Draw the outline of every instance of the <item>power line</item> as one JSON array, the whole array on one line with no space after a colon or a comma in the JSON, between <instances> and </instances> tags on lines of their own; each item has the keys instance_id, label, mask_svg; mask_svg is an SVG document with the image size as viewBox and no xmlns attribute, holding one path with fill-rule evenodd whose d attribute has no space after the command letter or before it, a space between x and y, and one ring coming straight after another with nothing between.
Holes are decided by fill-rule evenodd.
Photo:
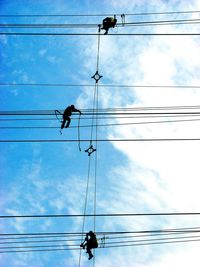
<instances>
[{"instance_id":1,"label":"power line","mask_svg":"<svg viewBox=\"0 0 200 267\"><path fill-rule=\"evenodd\" d=\"M159 242L149 242L133 244L125 244L121 243L118 245L111 245L103 247L95 248L98 249L112 248L117 247L128 247L150 245L156 245L178 243L184 243L195 242L200 241L200 239L191 239L187 240L179 240ZM5 253L14 253L31 252L35 252L52 251L59 251L74 250L78 250L81 248L79 247L77 248L60 248L56 249L56 248L49 249L45 249L37 250L39 249L34 250L30 249L32 250L14 250L0 251L0 254ZM61 247L70 247L66 245L65 245L59 246Z\"/></svg>"},{"instance_id":2,"label":"power line","mask_svg":"<svg viewBox=\"0 0 200 267\"><path fill-rule=\"evenodd\" d=\"M106 114L115 114L119 115L142 114L144 113L139 113L138 111L159 110L167 110L167 111L171 110L174 111L168 114L188 114L188 112L178 113L173 110L177 110L184 109L182 110L189 109L200 109L200 105L193 105L191 106L187 105L183 105L179 106L175 105L173 106L143 106L123 107L115 107L117 108L112 107L108 108L91 109L81 109L81 110L84 114L82 115L91 115L95 113L95 112L101 115L105 114L101 112L106 112ZM4 111L0 110L0 115L42 115L46 114L48 115L52 114L55 115L55 110L50 110L26 110L8 111L10 110ZM62 114L65 110L59 109ZM127 113L131 111L135 111L135 113ZM153 114L161 114L157 112L156 113L154 112ZM167 113L166 112L162 112L163 115ZM153 113L146 113L145 111L145 114L151 114ZM123 111L123 114L118 112ZM194 112L190 113L193 114ZM77 117L77 114L73 114L76 115ZM112 112L115 111L115 113Z\"/></svg>"},{"instance_id":3,"label":"power line","mask_svg":"<svg viewBox=\"0 0 200 267\"><path fill-rule=\"evenodd\" d=\"M12 83L8 82L6 83L0 83L0 86L31 86L52 87L56 86L54 87L94 87L94 85L88 84L71 84L45 83ZM100 84L99 87L116 87L123 88L121 87L134 88L132 87L139 88L143 87L146 88L195 88L200 88L200 85L136 85L122 85L104 84Z\"/></svg>"},{"instance_id":4,"label":"power line","mask_svg":"<svg viewBox=\"0 0 200 267\"><path fill-rule=\"evenodd\" d=\"M121 112L117 110L114 112L111 111L113 110L109 110L87 111L82 110L82 115L86 116L89 115L111 115L115 116L120 115L165 115L200 115L200 111L189 111L179 112L175 111L167 112L166 111L160 112L139 112L136 110L125 110L124 108L123 112ZM45 116L51 115L55 115L55 111L53 110L23 110L21 111L0 111L0 116L28 116L37 115L35 116L42 115L47 115ZM75 113L74 116L77 116ZM64 110L60 111L63 112L63 111Z\"/></svg>"},{"instance_id":5,"label":"power line","mask_svg":"<svg viewBox=\"0 0 200 267\"><path fill-rule=\"evenodd\" d=\"M41 245L25 246L15 246L11 247L13 246L4 247L0 246L0 251L1 253L1 249L17 249L32 248L41 248L54 247L52 248L59 247L73 247L77 246L76 247L80 245L78 244L65 245L67 244L64 245L62 244L60 245Z\"/></svg>"},{"instance_id":6,"label":"power line","mask_svg":"<svg viewBox=\"0 0 200 267\"><path fill-rule=\"evenodd\" d=\"M135 139L95 139L91 141L95 142L93 141L104 142L163 142L174 141L172 142L179 141L200 141L200 138L139 138ZM75 139L65 139L61 140L57 139L20 139L22 140L12 139L8 140L4 139L6 140L0 140L0 143L51 143L72 142L80 142L78 141L85 142L89 142L92 140L88 139L83 139L79 140Z\"/></svg>"},{"instance_id":7,"label":"power line","mask_svg":"<svg viewBox=\"0 0 200 267\"><path fill-rule=\"evenodd\" d=\"M108 235L136 234L140 234L169 233L199 233L200 231L200 227L193 227L187 228L189 227L185 228L177 228L163 229L147 230L127 231L96 231L95 233L98 235ZM51 238L57 236L57 237L66 236L71 237L78 236L82 236L82 232L52 232L46 233L48 232L42 233L37 233L33 232L35 233L0 233L0 236L9 236L9 238L10 239L39 238L46 238L50 237ZM8 238L1 238L1 240L7 239L8 239ZM13 236L15 237L10 237Z\"/></svg>"},{"instance_id":8,"label":"power line","mask_svg":"<svg viewBox=\"0 0 200 267\"><path fill-rule=\"evenodd\" d=\"M79 241L83 240L79 238L73 239L50 239L50 240L47 238L64 238L67 236L63 235L57 235L59 236L53 235L55 236L47 236L25 237L7 238L0 238L0 241L3 240L6 240L0 243L1 245L4 244L16 244L21 243L19 244L34 243L43 243L50 242L48 243L55 242L64 242L68 241L72 242L75 241ZM173 236L171 235L177 236L188 234L194 233L193 231L192 231L193 227L190 232L190 230L186 230L179 232L173 232L161 233L163 232L158 233L140 234L131 235L114 236L110 237L105 237L105 239L113 240L114 239L119 239L134 238L143 237L160 236ZM11 240L9 239L19 240L21 241L7 241L8 240ZM23 240L24 238L27 239L32 239L34 238L36 240ZM38 240L36 239L39 238L44 240ZM199 227L199 232L194 232L197 233L199 233L200 231ZM100 240L100 238L97 239ZM48 239L46 240L43 239Z\"/></svg>"},{"instance_id":9,"label":"power line","mask_svg":"<svg viewBox=\"0 0 200 267\"><path fill-rule=\"evenodd\" d=\"M120 116L110 116L98 117L98 119L104 119L102 120L114 118L115 119L133 119L150 118L161 118L166 117L170 118L189 117L199 117L200 115L196 114L190 115L179 115L175 114L169 115L149 115L147 114L146 116L142 115L138 115ZM8 121L43 121L47 121L58 120L55 118L19 118L9 119L5 118L7 119L0 119L1 122ZM92 117L82 117L81 120L92 120ZM77 120L78 118L74 117L73 120ZM70 126L73 127L75 126Z\"/></svg>"},{"instance_id":10,"label":"power line","mask_svg":"<svg viewBox=\"0 0 200 267\"><path fill-rule=\"evenodd\" d=\"M0 236L9 236L9 239L13 239L26 238L39 238L43 237L43 238L59 236L60 238L62 235L67 236L80 236L83 234L80 232L48 232L50 233L46 232L41 233L39 232L37 233L35 232L31 233L0 233ZM4 239L6 238L1 238L1 240ZM16 237L11 237L11 236L15 236ZM6 239L8 239L7 237Z\"/></svg>"},{"instance_id":11,"label":"power line","mask_svg":"<svg viewBox=\"0 0 200 267\"><path fill-rule=\"evenodd\" d=\"M66 238L66 236L65 235L61 235L55 236L57 235L51 236L36 236L26 237L6 238L0 238L0 244L15 244L38 243L65 242L69 241L70 242L79 241L83 240L79 238L73 239L50 239L50 240L47 238ZM131 235L113 236L107 236L104 238L110 240L117 239L138 238L143 238L155 236L174 236L187 235L193 233L199 233L200 231L199 226L198 228L194 227L192 228L177 228L178 232L177 231L173 232L166 232L148 233ZM22 239L36 239L34 240L25 240L25 241ZM21 240L19 241L14 241L12 239L17 240ZM199 231L192 231L198 229L199 229ZM6 241L1 242L1 240L6 240ZM101 240L101 238L98 238L98 240ZM7 240L11 240L10 239L13 241L7 241ZM70 236L68 235L67 237L69 238ZM37 240L38 237L40 240ZM181 231L180 233L180 229L182 229ZM48 240L45 240L43 239L47 239ZM43 240L42 240L41 240L42 237Z\"/></svg>"},{"instance_id":12,"label":"power line","mask_svg":"<svg viewBox=\"0 0 200 267\"><path fill-rule=\"evenodd\" d=\"M172 232L174 231L168 232L156 232L150 233L136 234L129 236L131 235L125 235L127 234L120 236L105 236L105 239L113 240L114 239L118 239L135 238L141 237L143 238L155 236L178 236L187 235L193 233L198 234L200 231L195 232L194 233L192 229L191 228L191 233L190 230L178 231ZM199 227L198 229L200 230Z\"/></svg>"},{"instance_id":13,"label":"power line","mask_svg":"<svg viewBox=\"0 0 200 267\"><path fill-rule=\"evenodd\" d=\"M0 35L21 36L98 36L98 34L96 33L33 33L15 32L0 32ZM109 33L108 37L109 36L199 36L200 34L200 33ZM101 34L101 36L106 36L108 35Z\"/></svg>"},{"instance_id":14,"label":"power line","mask_svg":"<svg viewBox=\"0 0 200 267\"><path fill-rule=\"evenodd\" d=\"M163 213L126 213L108 214L95 214L96 217L116 217L143 216L187 216L200 215L200 212L167 212ZM67 217L94 217L94 214L52 214L47 214L45 215L0 215L0 219L17 218L47 218L52 217L50 218Z\"/></svg>"},{"instance_id":15,"label":"power line","mask_svg":"<svg viewBox=\"0 0 200 267\"><path fill-rule=\"evenodd\" d=\"M9 236L7 237L0 237L0 241L8 240L23 240L19 242L23 242L24 238L26 240L32 239L30 240L36 240L32 242L37 242L38 239L47 239L48 241L48 238L73 238L81 236L81 234L77 233L42 233L35 233L29 234L31 233L19 234L7 234L9 233L3 234L3 232L0 236ZM14 241L10 241L12 242Z\"/></svg>"},{"instance_id":16,"label":"power line","mask_svg":"<svg viewBox=\"0 0 200 267\"><path fill-rule=\"evenodd\" d=\"M1 23L0 26L0 28L47 28L92 28L96 28L100 25L98 24L83 24L85 23L79 24L59 23L56 24L54 23L49 24L45 23L35 24L37 23L25 24L18 24L14 23L10 24L6 23ZM164 20L144 21L140 21L124 23L119 23L117 24L118 28L120 25L121 27L128 26L146 26L150 25L152 26L157 25L162 26L160 25L182 24L186 24L190 23L191 24L200 22L200 19L179 19L177 20Z\"/></svg>"},{"instance_id":17,"label":"power line","mask_svg":"<svg viewBox=\"0 0 200 267\"><path fill-rule=\"evenodd\" d=\"M143 239L141 239L141 238L133 240L117 241L106 242L106 245L114 244L118 244L123 245L121 244L135 243L140 244L138 243L149 242L171 240L177 241L180 240L186 240L192 238L199 238L200 236L198 235L191 235L189 236L170 237L153 238ZM0 251L4 249L15 249L34 248L45 248L49 247L53 248L58 247L76 247L80 245L78 244L63 244L55 245L57 244L53 244L49 245L34 245L16 246L0 246ZM74 241L80 241L80 239L76 240ZM71 241L67 240L65 240L69 242ZM73 241L72 239L71 243ZM198 239L199 240L200 242L200 239ZM43 240L42 242L44 242ZM49 242L48 240L47 242Z\"/></svg>"},{"instance_id":18,"label":"power line","mask_svg":"<svg viewBox=\"0 0 200 267\"><path fill-rule=\"evenodd\" d=\"M146 243L134 244L118 245L109 246L105 246L105 248L123 247L130 247L150 245L158 245L165 244L180 243L186 243L191 242L200 241L200 239L192 239L190 240L182 240L172 241L156 242L150 242Z\"/></svg>"},{"instance_id":19,"label":"power line","mask_svg":"<svg viewBox=\"0 0 200 267\"><path fill-rule=\"evenodd\" d=\"M74 245L73 244L71 245L65 245L61 244L63 245L42 245L26 246L15 246L11 247L13 246L4 247L0 246L0 251L1 253L1 249L17 249L32 248L41 248L54 247L52 248L59 247L74 247L76 246L77 248L78 244Z\"/></svg>"},{"instance_id":20,"label":"power line","mask_svg":"<svg viewBox=\"0 0 200 267\"><path fill-rule=\"evenodd\" d=\"M15 253L20 252L18 253L27 252L37 252L52 251L61 251L74 250L78 250L81 248L66 248L62 249L61 248L57 249L49 249L33 250L15 250L17 251L13 250L9 251L10 250L4 251L0 251L0 254L7 253Z\"/></svg>"},{"instance_id":21,"label":"power line","mask_svg":"<svg viewBox=\"0 0 200 267\"><path fill-rule=\"evenodd\" d=\"M123 245L121 244L135 243L139 244L143 242L146 242L144 243L151 241L151 242L156 241L175 240L173 241L183 240L191 238L198 238L200 237L198 234L197 236L191 235L193 236L189 236L175 237L169 237L155 238L143 239L129 240L121 241L107 242L105 243L109 245L112 244L118 244ZM198 239L199 240L200 242L200 239ZM15 246L14 248L16 248Z\"/></svg>"},{"instance_id":22,"label":"power line","mask_svg":"<svg viewBox=\"0 0 200 267\"><path fill-rule=\"evenodd\" d=\"M172 106L143 106L125 107L118 107L114 108L114 107L109 108L87 109L82 109L82 111L87 112L91 112L93 113L99 111L108 111L106 112L113 111L129 111L146 110L159 110L172 109L170 110L179 109L200 109L200 105L191 105L193 106L187 105L183 105L179 106L176 105ZM33 112L37 111L42 112L54 112L55 114L55 110L22 110L24 111L0 111L1 112L5 113L3 112ZM63 110L62 111L63 113Z\"/></svg>"},{"instance_id":23,"label":"power line","mask_svg":"<svg viewBox=\"0 0 200 267\"><path fill-rule=\"evenodd\" d=\"M154 15L160 15L179 14L189 14L200 13L200 11L194 10L190 11L176 11L158 12L153 12L127 13L122 14L118 13L113 13L95 14L1 14L0 17L87 17L102 16L100 17L107 16L112 16L114 15L119 16L123 15L128 16L135 16Z\"/></svg>"},{"instance_id":24,"label":"power line","mask_svg":"<svg viewBox=\"0 0 200 267\"><path fill-rule=\"evenodd\" d=\"M46 243L50 242L48 243L54 242L52 243L57 242L70 242L77 241L81 241L80 237L79 239L60 239L50 240L52 239L48 240L37 240L21 241L12 241L0 242L0 245L11 244L16 244L20 243L18 244L35 243Z\"/></svg>"},{"instance_id":25,"label":"power line","mask_svg":"<svg viewBox=\"0 0 200 267\"><path fill-rule=\"evenodd\" d=\"M169 123L186 122L193 122L200 121L200 119L191 119L187 120L183 119L181 120L175 120L155 121L137 122L119 123L103 124L93 125L95 127L98 126L102 127L117 126L122 126L139 125L152 124ZM5 129L26 129L60 129L60 127L56 126L0 126L0 129L4 130ZM72 128L90 128L92 125L83 125L79 126L70 126L69 129Z\"/></svg>"}]
</instances>

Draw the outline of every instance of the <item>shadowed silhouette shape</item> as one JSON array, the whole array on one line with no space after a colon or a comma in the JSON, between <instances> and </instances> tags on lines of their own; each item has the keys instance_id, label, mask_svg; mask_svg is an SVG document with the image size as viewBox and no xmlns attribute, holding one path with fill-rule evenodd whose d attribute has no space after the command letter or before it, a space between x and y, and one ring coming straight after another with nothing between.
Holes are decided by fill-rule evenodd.
<instances>
[{"instance_id":1,"label":"shadowed silhouette shape","mask_svg":"<svg viewBox=\"0 0 200 267\"><path fill-rule=\"evenodd\" d=\"M81 111L77 109L76 109L74 105L70 105L72 106L68 106L65 110L63 114L63 120L61 126L61 131L64 127L67 128L68 128L70 124L71 120L70 116L72 115L72 112L79 112L81 115ZM66 123L67 120L67 125Z\"/></svg>"},{"instance_id":2,"label":"shadowed silhouette shape","mask_svg":"<svg viewBox=\"0 0 200 267\"><path fill-rule=\"evenodd\" d=\"M91 251L91 249L97 248L98 247L98 243L95 233L93 231L89 231L86 235L84 242L79 246L82 247L84 250L86 247L86 254L87 252L89 256L88 260L92 259L94 257Z\"/></svg>"},{"instance_id":3,"label":"shadowed silhouette shape","mask_svg":"<svg viewBox=\"0 0 200 267\"><path fill-rule=\"evenodd\" d=\"M116 15L113 16L115 17L107 17L104 19L103 20L101 29L104 29L105 30L105 34L104 32L105 36L107 34L109 29L112 28L114 28L115 27L117 22Z\"/></svg>"}]
</instances>

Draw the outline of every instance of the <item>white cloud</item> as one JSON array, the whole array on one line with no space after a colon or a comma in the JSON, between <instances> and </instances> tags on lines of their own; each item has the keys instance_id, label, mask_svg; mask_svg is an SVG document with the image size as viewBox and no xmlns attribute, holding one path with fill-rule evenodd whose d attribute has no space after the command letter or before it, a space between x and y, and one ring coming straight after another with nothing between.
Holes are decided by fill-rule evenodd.
<instances>
[{"instance_id":1,"label":"white cloud","mask_svg":"<svg viewBox=\"0 0 200 267\"><path fill-rule=\"evenodd\" d=\"M200 147L199 142L161 142L143 143L113 142L113 146L125 156L127 160L125 166L111 166L111 171L108 177L110 184L110 190L105 193L99 207L109 213L128 212L193 212L198 211L198 204L200 200L198 190L200 183L198 178L200 171L198 160ZM133 38L125 39L106 36L101 38L100 57L100 74L107 80L114 84L173 85L200 85L199 74L200 60L198 56L199 46L198 39L190 37L175 37ZM113 90L99 88L101 107L134 107L135 103L139 106L199 105L200 90L169 88L141 88ZM195 242L189 246L185 244L174 246L164 246L164 250L159 247L153 246L145 249L146 255L142 253L144 248L134 250L133 248L125 251L120 249L115 252L109 251L106 257L104 253L103 260L97 258L97 264L107 266L157 266L161 267L191 264L192 257L194 266L198 262L198 258L193 251L197 251L198 243ZM199 137L199 123L160 124L156 125L126 127L118 127L114 130L109 128L108 138L160 138ZM139 228L143 229L168 227L197 226L200 222L198 217L181 217L177 218L169 217L159 219L147 218L122 219L113 221L105 220L105 229L135 229ZM90 71L95 65L94 55L97 50L95 41L92 46L85 43L86 49L84 54L88 59L85 67ZM161 0L161 10L166 10L167 6ZM123 100L128 89L128 104ZM178 1L170 1L171 5L179 4ZM163 27L162 30L171 31L172 26L167 29ZM113 1L114 6L121 6L122 2L118 5ZM145 261L141 262L141 257L145 257ZM88 101L92 95L87 94ZM159 251L157 257L155 251Z\"/></svg>"},{"instance_id":2,"label":"white cloud","mask_svg":"<svg viewBox=\"0 0 200 267\"><path fill-rule=\"evenodd\" d=\"M106 212L150 212L197 211L200 199L198 190L200 185L199 178L199 144L195 142L165 143L133 143L120 142L112 144L114 148L122 153L124 165L120 159L116 167L111 165L110 173L105 174L109 187L105 192L98 192L102 197L98 204L98 208ZM186 37L158 37L152 38L140 37L118 38L104 35L101 40L100 59L100 72L104 77L101 82L108 81L114 84L165 84L169 85L184 84L199 84L199 68L200 64L198 39ZM55 187L54 183L43 179L41 172L41 160L32 164L24 166L19 174L24 174L10 193L8 198L14 209L7 209L7 214L14 214L26 211L33 213L45 213L45 210L56 210L61 213L82 213L82 209L85 181L82 177L69 176ZM198 242L190 245L173 246L171 245L142 247L136 248L101 250L97 251L96 261L99 266L117 266L158 267L187 265L197 266L199 259L197 248ZM113 89L109 88L99 88L100 96L100 105L105 108L122 106L127 107L140 106L195 105L199 104L199 91L190 89L156 88ZM199 123L193 124L174 124L170 125L164 124L128 127L119 127L115 130L108 131L108 137L130 138L199 136ZM133 229L154 229L168 227L195 226L199 224L199 217L180 218L166 217L162 219L146 218L135 218L105 219L101 226L104 230ZM85 63L85 72L92 75L95 71L97 44L96 39L91 46L91 39L85 42L80 56ZM126 1L111 1L115 8L124 7L135 12L134 7L138 7L146 3L146 1ZM92 98L91 88L84 88L84 92L78 100L78 107L88 107ZM171 1L167 4L162 1L152 1L148 4L159 6L159 10L165 10L181 1ZM27 221L21 222L17 219L13 224L19 232L26 231ZM16 258L15 266L28 266L27 262L31 258ZM82 220L78 218L75 224L70 225L71 228L80 231ZM42 230L49 229L51 222L47 220L45 224L38 226ZM30 81L24 72L18 72L24 82ZM74 253L74 258L66 262L73 266L78 254ZM56 60L56 56L50 56L46 59L53 64ZM46 55L46 48L39 51L40 56ZM34 156L39 158L39 153L36 147ZM183 8L188 5L185 0ZM23 197L19 193L24 192Z\"/></svg>"}]
</instances>

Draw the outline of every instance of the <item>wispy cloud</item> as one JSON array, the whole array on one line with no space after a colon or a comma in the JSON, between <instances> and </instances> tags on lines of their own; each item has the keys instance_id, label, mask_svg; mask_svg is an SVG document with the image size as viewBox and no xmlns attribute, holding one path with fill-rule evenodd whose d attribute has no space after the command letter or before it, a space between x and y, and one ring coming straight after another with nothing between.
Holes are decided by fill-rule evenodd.
<instances>
[{"instance_id":1,"label":"wispy cloud","mask_svg":"<svg viewBox=\"0 0 200 267\"><path fill-rule=\"evenodd\" d=\"M198 174L199 170L198 157L199 143L137 143L113 142L113 147L125 155L127 160L125 166L112 166L109 174L106 175L111 189L104 193L104 198L99 205L100 209L110 213L125 212L137 212L198 211L199 196L198 192L199 184ZM198 56L199 44L197 38L185 37L159 37L142 39L136 38L116 41L108 36L101 39L100 58L100 70L105 79L115 84L119 83L124 84L163 85L199 84L199 71L200 61ZM118 106L133 107L134 105L147 106L194 105L198 105L199 94L198 90L184 89L144 88L124 89L113 91L100 88L100 99L102 107ZM198 243L189 245L173 246L173 250L167 245L163 248L148 247L144 263L141 262L142 253L143 249L136 249L137 253L133 255L134 249L120 250L116 253L109 252L108 256L104 256L103 262L104 266L118 265L123 266L156 266L170 266L166 263L178 262L182 252L186 263L192 254L194 258L192 250L196 250ZM191 125L187 124L175 125L170 124L160 127L160 125L131 127L119 127L107 133L109 138L128 138L183 137L198 137L199 124L195 123ZM103 225L107 229L136 229L140 228L145 229L154 228L190 226L199 224L199 218L182 218L176 219L168 217L158 220L154 218L105 220ZM95 42L87 48L84 55L89 59L85 65L88 70L95 66L94 54L97 50ZM124 102L126 93L128 89L128 105ZM161 1L162 11L166 10L167 6ZM159 256L154 253L155 249L160 251ZM97 258L98 264L102 264L101 259ZM174 27L168 27L168 31L174 30ZM93 95L86 94L88 98Z\"/></svg>"},{"instance_id":2,"label":"wispy cloud","mask_svg":"<svg viewBox=\"0 0 200 267\"><path fill-rule=\"evenodd\" d=\"M110 164L107 172L100 163L98 167L101 174L98 178L97 199L97 211L111 213L174 212L198 211L199 195L199 144L195 142L159 143L144 143L113 142L111 150L117 157L112 163L109 159L112 155L107 153L107 146L101 150L101 162L106 158ZM183 37L122 37L108 36L101 36L99 73L103 75L102 83L125 84L162 85L199 84L199 38ZM4 212L11 215L20 214L68 213L70 214L83 213L86 179L85 173L69 174L70 157L75 157L77 161L78 155L74 156L74 150L65 147L62 151L67 160L63 165L57 165L56 159L52 166L50 160L59 150L51 154L45 151L43 155L40 154L40 146L34 146L32 150L32 161L27 161L16 171L10 191L7 195L7 207ZM198 260L198 242L192 244L131 247L115 249L99 249L96 253L96 266L113 266L160 267L191 264L195 265ZM99 88L99 103L102 108L117 107L154 106L189 105L198 105L200 94L198 89L148 88ZM166 228L198 226L200 221L197 217L178 218L168 217L135 217L131 218L110 218L96 219L98 229L104 231L161 229ZM199 122L191 124L184 124L146 125L111 128L106 133L106 137L120 138L199 137ZM18 232L35 231L48 231L58 229L76 231L80 231L82 224L82 218L74 220L60 220L56 222L50 219L43 221L35 221L16 219L12 223L5 225L5 229ZM166 5L165 1L152 1L146 5L146 1L130 1L113 1L105 6L116 10L123 9L133 13L140 8L147 11L152 10L169 11L169 6L179 9L195 9L200 4L195 1L180 3L180 1L170 1ZM80 52L77 56L79 65L83 66L82 77L88 77L87 83L95 72L97 45L97 39L92 38L84 39L79 38ZM48 257L53 259L54 255L46 254L37 256L30 255L18 255L12 260L13 266L27 266L35 260L35 266L43 266L44 262L49 264ZM85 88L77 101L77 105L81 108L90 108L93 100L93 88ZM60 265L75 266L77 262L78 253L63 255ZM47 55L47 48L37 50L40 57L46 57L47 61L53 64L59 59L52 54ZM18 77L24 83L31 81L28 74L23 69L14 71L13 77ZM87 212L93 212L93 182L91 180ZM85 230L89 229L94 222L87 219ZM83 265L88 264L87 259L84 254L83 259ZM175 27L161 28L169 31ZM52 171L57 168L56 174Z\"/></svg>"}]
</instances>

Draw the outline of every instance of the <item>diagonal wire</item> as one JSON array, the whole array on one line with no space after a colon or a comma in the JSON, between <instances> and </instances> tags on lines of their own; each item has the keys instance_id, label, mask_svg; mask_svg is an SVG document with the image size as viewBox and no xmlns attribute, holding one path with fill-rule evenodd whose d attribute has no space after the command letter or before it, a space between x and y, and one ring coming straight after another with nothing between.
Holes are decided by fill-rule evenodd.
<instances>
[{"instance_id":1,"label":"diagonal wire","mask_svg":"<svg viewBox=\"0 0 200 267\"><path fill-rule=\"evenodd\" d=\"M98 85L99 84L95 83L94 91L93 104L93 112L92 121L91 130L90 143L90 147L92 144L93 134L94 122L94 118L95 114L94 113L95 107L95 103L97 98L98 92ZM89 154L88 172L87 184L86 191L85 205L84 210L84 216L86 212L87 203L88 191L89 184L90 174L91 158ZM81 252L81 247L80 249L79 258L78 267L80 267L81 263L81 257L82 253ZM85 222L85 215L83 218L82 233L84 232ZM98 72L99 60L99 54L98 52L97 59L97 70ZM98 42L98 50L99 52L100 40L100 34L99 32ZM95 166L96 164L96 156L95 158ZM96 208L94 209L95 213L96 213ZM83 234L82 236L82 242L83 240ZM93 267L94 267L94 260L93 262ZM100 31L100 25L99 27L99 31ZM96 172L95 170L95 174L96 176ZM97 114L96 117L97 119ZM97 140L97 135L96 138ZM94 201L96 202L96 200ZM95 204L96 207L96 203ZM95 216L93 217L95 218ZM95 221L95 219L93 220ZM95 222L93 223L95 224ZM96 180L96 177L95 178ZM96 185L95 186L96 188Z\"/></svg>"}]
</instances>

